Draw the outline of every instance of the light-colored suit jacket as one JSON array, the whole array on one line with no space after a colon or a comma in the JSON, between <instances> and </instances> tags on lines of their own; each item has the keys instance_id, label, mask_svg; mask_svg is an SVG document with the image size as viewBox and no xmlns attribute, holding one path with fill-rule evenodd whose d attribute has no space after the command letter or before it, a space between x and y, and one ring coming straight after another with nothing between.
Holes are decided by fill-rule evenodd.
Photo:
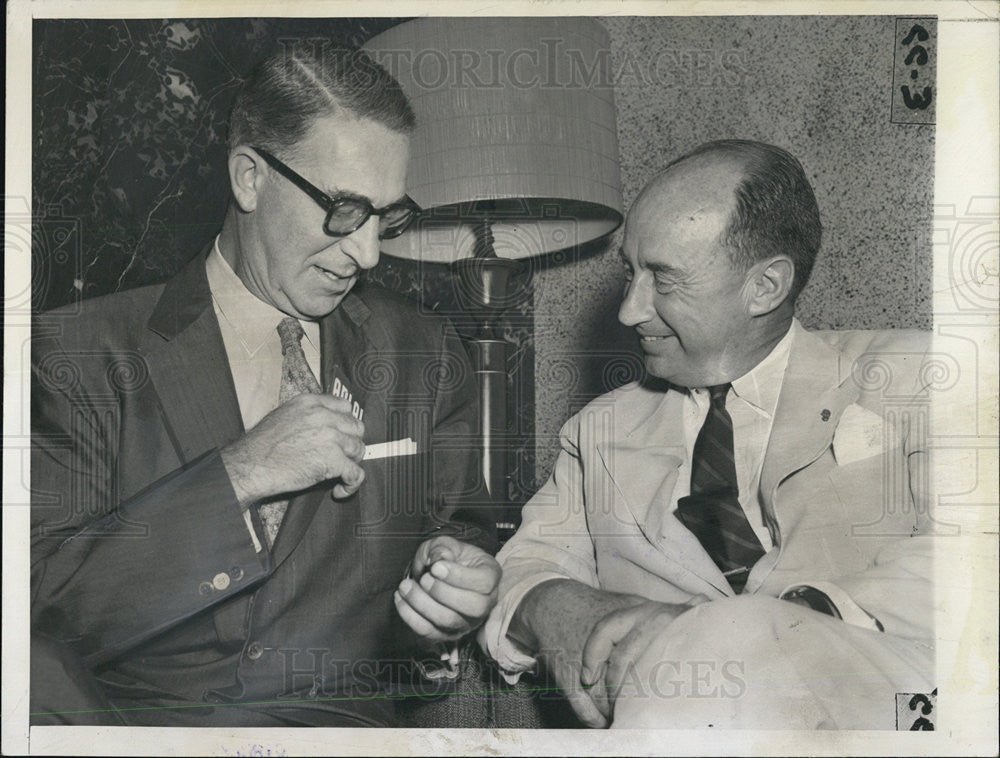
<instances>
[{"instance_id":1,"label":"light-colored suit jacket","mask_svg":"<svg viewBox=\"0 0 1000 758\"><path fill-rule=\"evenodd\" d=\"M752 568L744 592L776 596L795 583L830 582L883 624L886 633L914 639L932 639L932 567L926 438L929 407L925 362L930 334L913 331L809 332L796 326L761 473L760 498L775 546ZM546 579L569 578L610 591L637 594L663 602L687 602L700 595L717 600L733 593L726 580L692 533L667 508L685 453L681 429L682 392L662 386L631 384L596 399L566 423L561 432L561 451L549 481L524 508L520 529L497 556L504 570L499 601L479 639L507 671L522 670L534 662L505 637L511 617L527 591Z\"/></svg>"}]
</instances>

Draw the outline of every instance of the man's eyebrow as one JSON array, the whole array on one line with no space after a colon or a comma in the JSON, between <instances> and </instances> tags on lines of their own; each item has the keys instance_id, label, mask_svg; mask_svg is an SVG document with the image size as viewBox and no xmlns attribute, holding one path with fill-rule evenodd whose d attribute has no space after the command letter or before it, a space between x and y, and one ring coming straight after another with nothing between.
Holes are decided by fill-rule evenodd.
<instances>
[{"instance_id":1,"label":"man's eyebrow","mask_svg":"<svg viewBox=\"0 0 1000 758\"><path fill-rule=\"evenodd\" d=\"M349 199L358 200L371 203L371 201L368 197L358 193L346 190L341 190L327 186L322 187L322 189L327 196L333 199Z\"/></svg>"},{"instance_id":2,"label":"man's eyebrow","mask_svg":"<svg viewBox=\"0 0 1000 758\"><path fill-rule=\"evenodd\" d=\"M333 190L325 187L321 189L328 197L334 200L349 199L365 202L376 207L370 198L361 194L346 190ZM394 200L388 203L386 207L398 204L404 201L407 196L405 192Z\"/></svg>"},{"instance_id":3,"label":"man's eyebrow","mask_svg":"<svg viewBox=\"0 0 1000 758\"><path fill-rule=\"evenodd\" d=\"M665 263L655 262L651 262L644 267L655 273L665 274L678 279L683 278L684 272L680 269ZM622 247L617 250L620 261L629 269L633 268L631 261L628 258Z\"/></svg>"},{"instance_id":4,"label":"man's eyebrow","mask_svg":"<svg viewBox=\"0 0 1000 758\"><path fill-rule=\"evenodd\" d=\"M677 278L681 278L684 276L684 272L680 269L667 264L655 262L652 262L647 265L647 268L655 273L660 273Z\"/></svg>"}]
</instances>

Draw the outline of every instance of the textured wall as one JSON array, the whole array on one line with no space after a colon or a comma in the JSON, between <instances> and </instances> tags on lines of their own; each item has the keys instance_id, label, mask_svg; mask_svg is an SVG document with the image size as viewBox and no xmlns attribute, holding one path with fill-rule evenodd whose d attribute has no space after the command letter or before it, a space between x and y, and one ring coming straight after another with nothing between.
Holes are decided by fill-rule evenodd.
<instances>
[{"instance_id":1,"label":"textured wall","mask_svg":"<svg viewBox=\"0 0 1000 758\"><path fill-rule=\"evenodd\" d=\"M815 190L824 225L824 243L810 282L799 301L798 316L808 328L929 327L931 322L930 280L934 126L889 123L895 20L889 17L602 18L610 32L624 199L627 208L645 183L671 159L705 141L723 138L756 139L785 147L800 159ZM620 243L620 232L578 264L543 271L535 279L537 476L540 484L550 471L556 452L555 436L562 422L588 398L630 377L634 372L621 353L638 348L631 333L618 326L615 315L624 280L615 251ZM616 366L608 367L599 356L610 351L620 355Z\"/></svg>"}]
</instances>

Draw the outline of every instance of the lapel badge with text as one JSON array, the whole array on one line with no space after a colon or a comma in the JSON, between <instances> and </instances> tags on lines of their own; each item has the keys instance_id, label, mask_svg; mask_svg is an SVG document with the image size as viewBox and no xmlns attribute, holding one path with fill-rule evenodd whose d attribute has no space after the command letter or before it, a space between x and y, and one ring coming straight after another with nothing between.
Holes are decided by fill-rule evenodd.
<instances>
[{"instance_id":1,"label":"lapel badge with text","mask_svg":"<svg viewBox=\"0 0 1000 758\"><path fill-rule=\"evenodd\" d=\"M339 397L345 399L352 404L352 413L353 417L360 421L363 421L364 409L353 399L353 395L339 378L334 377L331 393L334 397Z\"/></svg>"}]
</instances>

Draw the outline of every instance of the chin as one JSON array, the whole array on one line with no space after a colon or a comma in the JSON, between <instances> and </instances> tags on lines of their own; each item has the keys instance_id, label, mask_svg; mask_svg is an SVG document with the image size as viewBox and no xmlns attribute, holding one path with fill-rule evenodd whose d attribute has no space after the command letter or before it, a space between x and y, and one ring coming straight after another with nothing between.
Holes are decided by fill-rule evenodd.
<instances>
[{"instance_id":1,"label":"chin","mask_svg":"<svg viewBox=\"0 0 1000 758\"><path fill-rule=\"evenodd\" d=\"M329 296L313 296L292 304L296 311L300 314L302 318L309 320L318 320L326 316L335 310L340 304L346 293Z\"/></svg>"},{"instance_id":2,"label":"chin","mask_svg":"<svg viewBox=\"0 0 1000 758\"><path fill-rule=\"evenodd\" d=\"M680 365L675 361L670 361L664 358L647 356L645 362L646 369L649 375L665 381L677 387L688 388L695 388L709 386L704 380L704 376L699 376L697 371L692 371L690 367Z\"/></svg>"},{"instance_id":3,"label":"chin","mask_svg":"<svg viewBox=\"0 0 1000 758\"><path fill-rule=\"evenodd\" d=\"M673 381L672 377L677 373L676 370L671 370L670 362L659 356L651 356L647 355L645 358L645 367L648 374L659 379L663 379L669 381Z\"/></svg>"},{"instance_id":4,"label":"chin","mask_svg":"<svg viewBox=\"0 0 1000 758\"><path fill-rule=\"evenodd\" d=\"M344 291L332 293L328 291L323 291L304 293L304 296L293 303L294 307L308 319L319 319L334 311L353 288L353 282Z\"/></svg>"}]
</instances>

